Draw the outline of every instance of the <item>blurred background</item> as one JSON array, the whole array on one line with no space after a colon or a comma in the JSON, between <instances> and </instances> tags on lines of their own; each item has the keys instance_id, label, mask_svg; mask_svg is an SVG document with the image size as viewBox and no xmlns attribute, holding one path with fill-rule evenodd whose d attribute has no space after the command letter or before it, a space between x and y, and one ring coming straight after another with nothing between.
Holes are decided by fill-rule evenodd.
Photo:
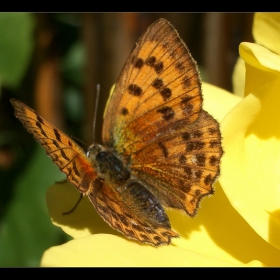
<instances>
[{"instance_id":1,"label":"blurred background","mask_svg":"<svg viewBox=\"0 0 280 280\"><path fill-rule=\"evenodd\" d=\"M23 101L60 129L76 139L80 139L79 144L86 149L93 141L92 125L97 83L101 87L97 116L95 137L97 142L101 143L101 133L103 112L111 86L115 83L126 60L135 43L148 26L160 17L164 17L173 24L188 47L198 65L203 80L232 92L232 71L238 55L238 47L241 41L253 42L252 31L253 13L0 13L0 178L0 267L34 267L39 266L42 253L50 247L61 244L70 239L66 234L52 224L48 215L45 199L46 190L49 186L65 177L46 155L44 151L14 116L13 109L9 100L13 97Z\"/></svg>"}]
</instances>

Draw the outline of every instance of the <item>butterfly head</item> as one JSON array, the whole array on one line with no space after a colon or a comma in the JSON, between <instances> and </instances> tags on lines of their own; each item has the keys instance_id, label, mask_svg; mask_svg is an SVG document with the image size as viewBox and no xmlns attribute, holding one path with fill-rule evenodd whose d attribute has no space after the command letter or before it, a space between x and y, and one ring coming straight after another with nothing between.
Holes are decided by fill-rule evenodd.
<instances>
[{"instance_id":1,"label":"butterfly head","mask_svg":"<svg viewBox=\"0 0 280 280\"><path fill-rule=\"evenodd\" d=\"M90 160L95 159L96 155L100 152L104 150L104 147L102 145L96 144L95 143L90 146L89 147L87 152L87 156Z\"/></svg>"}]
</instances>

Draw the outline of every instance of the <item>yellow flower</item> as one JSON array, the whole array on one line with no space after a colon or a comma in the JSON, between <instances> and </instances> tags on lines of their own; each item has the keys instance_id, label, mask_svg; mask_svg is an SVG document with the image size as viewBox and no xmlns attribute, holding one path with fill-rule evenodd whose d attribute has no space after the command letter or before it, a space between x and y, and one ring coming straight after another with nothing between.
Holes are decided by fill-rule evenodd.
<instances>
[{"instance_id":1,"label":"yellow flower","mask_svg":"<svg viewBox=\"0 0 280 280\"><path fill-rule=\"evenodd\" d=\"M254 38L256 43L265 47L269 50L279 55L280 55L280 14L279 12L277 13L257 13L254 15L253 30L253 36Z\"/></svg>"},{"instance_id":2,"label":"yellow flower","mask_svg":"<svg viewBox=\"0 0 280 280\"><path fill-rule=\"evenodd\" d=\"M279 55L280 55L280 12L276 13L255 13L254 17L253 26L253 36L256 43L267 48L269 50ZM239 58L235 66L233 77L233 92L237 95L243 97L244 93L245 73L245 63L243 59Z\"/></svg>"},{"instance_id":3,"label":"yellow flower","mask_svg":"<svg viewBox=\"0 0 280 280\"><path fill-rule=\"evenodd\" d=\"M222 174L220 182L225 193L233 206L252 228L264 241L273 246L274 250L278 254L280 247L280 174L279 170L280 162L280 96L279 92L280 84L280 13L255 13L253 33L258 44L241 42L239 50L240 56L244 60L246 70L243 99L233 110L226 115L221 124L222 133L224 138L225 155L222 161ZM279 261L271 253L269 261L264 262L268 265L279 266Z\"/></svg>"},{"instance_id":4,"label":"yellow flower","mask_svg":"<svg viewBox=\"0 0 280 280\"><path fill-rule=\"evenodd\" d=\"M244 99L225 118L222 123L222 129L226 150L222 168L223 174L220 181L227 196L236 209L262 238L276 247L280 250L280 174L279 170L280 162L280 96L279 92L280 84L280 56L259 45L250 43L242 43L240 46L240 55L244 59L246 66L246 80L245 84Z\"/></svg>"}]
</instances>

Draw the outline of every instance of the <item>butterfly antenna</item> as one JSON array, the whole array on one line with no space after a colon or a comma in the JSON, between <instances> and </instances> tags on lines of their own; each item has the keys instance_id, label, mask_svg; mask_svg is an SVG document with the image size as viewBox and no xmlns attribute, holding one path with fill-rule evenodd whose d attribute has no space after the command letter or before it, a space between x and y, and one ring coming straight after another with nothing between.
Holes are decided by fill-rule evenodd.
<instances>
[{"instance_id":1,"label":"butterfly antenna","mask_svg":"<svg viewBox=\"0 0 280 280\"><path fill-rule=\"evenodd\" d=\"M96 127L97 112L98 108L99 99L100 93L100 84L97 84L96 89L97 89L95 103L94 113L93 120L93 143L95 143Z\"/></svg>"}]
</instances>

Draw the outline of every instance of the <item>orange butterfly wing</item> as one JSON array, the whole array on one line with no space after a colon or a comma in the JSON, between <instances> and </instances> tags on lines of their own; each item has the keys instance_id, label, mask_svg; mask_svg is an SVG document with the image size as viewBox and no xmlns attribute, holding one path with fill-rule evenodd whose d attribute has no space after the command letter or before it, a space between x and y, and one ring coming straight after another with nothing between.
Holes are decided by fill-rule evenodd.
<instances>
[{"instance_id":1,"label":"orange butterfly wing","mask_svg":"<svg viewBox=\"0 0 280 280\"><path fill-rule=\"evenodd\" d=\"M103 128L103 141L106 145L114 147L119 153L123 154L128 153L127 149L132 153L138 150L152 140L164 129L169 130L176 121L183 119L185 125L192 123L198 116L201 110L202 104L202 99L199 74L195 63L185 45L174 28L165 19L160 19L150 26L146 32L139 40L126 62L117 82L113 93L111 96L105 116Z\"/></svg>"},{"instance_id":2,"label":"orange butterfly wing","mask_svg":"<svg viewBox=\"0 0 280 280\"><path fill-rule=\"evenodd\" d=\"M57 165L63 173L65 173L69 181L82 193L86 194L90 182L96 178L97 174L93 168L84 151L76 143L57 128L39 115L32 109L16 99L10 99L15 110L15 115L22 122L24 126L45 149L47 153Z\"/></svg>"},{"instance_id":3,"label":"orange butterfly wing","mask_svg":"<svg viewBox=\"0 0 280 280\"><path fill-rule=\"evenodd\" d=\"M169 220L162 207L156 200L156 198L146 189L141 185L133 180L125 186L115 186L112 184L108 184L104 181L101 187L96 192L96 186L88 193L88 197L95 207L97 211L104 220L108 222L111 227L121 232L131 239L136 239L142 243L151 244L157 246L161 244L170 244L171 238L180 237L176 232L172 231ZM160 213L160 219L157 217Z\"/></svg>"},{"instance_id":4,"label":"orange butterfly wing","mask_svg":"<svg viewBox=\"0 0 280 280\"><path fill-rule=\"evenodd\" d=\"M183 210L191 216L195 215L200 201L202 197L213 193L212 185L219 174L219 167L220 159L223 153L221 146L221 136L218 124L215 119L202 109L202 103L201 84L197 66L187 48L172 25L163 18L151 25L132 51L122 71L110 100L104 120L103 133L103 140L106 145L113 148L131 169L132 174L144 183L150 190L166 206Z\"/></svg>"},{"instance_id":5,"label":"orange butterfly wing","mask_svg":"<svg viewBox=\"0 0 280 280\"><path fill-rule=\"evenodd\" d=\"M155 197L151 195L149 191L136 182L130 180L128 184L117 184L113 181L103 181L96 172L97 168L87 157L83 150L72 140L56 127L48 122L34 111L23 103L14 99L10 99L15 110L16 117L20 119L24 126L45 149L47 153L58 166L61 171L65 173L68 179L80 192L89 197L96 210L105 221L113 228L121 232L128 237L139 240L140 242L154 245L169 244L172 237L178 237L178 234L172 231L168 218L161 206L157 201ZM161 214L159 219L154 216L159 214Z\"/></svg>"}]
</instances>

